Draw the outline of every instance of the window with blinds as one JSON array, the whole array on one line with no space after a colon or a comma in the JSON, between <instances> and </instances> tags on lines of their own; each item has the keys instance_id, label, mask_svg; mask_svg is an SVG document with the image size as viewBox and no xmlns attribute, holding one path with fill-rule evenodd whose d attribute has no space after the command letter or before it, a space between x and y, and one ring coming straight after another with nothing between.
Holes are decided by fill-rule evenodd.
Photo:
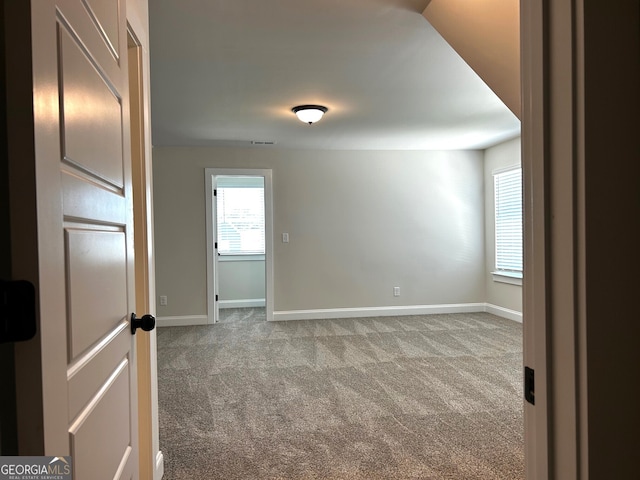
<instances>
[{"instance_id":1,"label":"window with blinds","mask_svg":"<svg viewBox=\"0 0 640 480\"><path fill-rule=\"evenodd\" d=\"M253 255L265 253L264 181L263 177L220 177L217 179L216 196L217 233L218 252L221 255Z\"/></svg>"},{"instance_id":2,"label":"window with blinds","mask_svg":"<svg viewBox=\"0 0 640 480\"><path fill-rule=\"evenodd\" d=\"M496 267L497 273L513 274L521 276L523 268L523 231L522 208L522 168L514 168L494 174L495 210L495 231Z\"/></svg>"}]
</instances>

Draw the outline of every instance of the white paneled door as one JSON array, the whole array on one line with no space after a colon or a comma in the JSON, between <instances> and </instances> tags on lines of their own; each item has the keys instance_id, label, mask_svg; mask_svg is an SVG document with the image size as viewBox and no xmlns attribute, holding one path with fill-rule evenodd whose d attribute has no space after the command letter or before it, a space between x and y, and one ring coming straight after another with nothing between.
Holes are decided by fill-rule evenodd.
<instances>
[{"instance_id":1,"label":"white paneled door","mask_svg":"<svg viewBox=\"0 0 640 480\"><path fill-rule=\"evenodd\" d=\"M29 344L17 345L16 361L18 370L17 396L21 454L72 455L75 480L138 478L136 378L135 344L129 320L134 309L133 216L132 201L125 0L36 0L31 2L30 21L33 93L33 174L35 181L37 261L30 266L16 255L17 266L37 285L39 305L39 336ZM25 360L39 357L39 364ZM33 400L21 402L30 394ZM12 209L20 209L14 201Z\"/></svg>"}]
</instances>

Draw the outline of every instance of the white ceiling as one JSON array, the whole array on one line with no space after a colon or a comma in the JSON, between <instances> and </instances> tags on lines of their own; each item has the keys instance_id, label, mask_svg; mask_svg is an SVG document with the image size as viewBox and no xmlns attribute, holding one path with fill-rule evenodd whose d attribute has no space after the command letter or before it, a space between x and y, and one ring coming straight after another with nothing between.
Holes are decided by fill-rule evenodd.
<instances>
[{"instance_id":1,"label":"white ceiling","mask_svg":"<svg viewBox=\"0 0 640 480\"><path fill-rule=\"evenodd\" d=\"M310 149L407 150L460 149L484 148L519 134L520 122L430 25L421 14L429 0L150 0L150 35L153 144L157 146L251 146L251 141L276 141L277 147ZM325 105L330 110L321 121L311 126L301 123L290 110L293 106L309 103Z\"/></svg>"}]
</instances>

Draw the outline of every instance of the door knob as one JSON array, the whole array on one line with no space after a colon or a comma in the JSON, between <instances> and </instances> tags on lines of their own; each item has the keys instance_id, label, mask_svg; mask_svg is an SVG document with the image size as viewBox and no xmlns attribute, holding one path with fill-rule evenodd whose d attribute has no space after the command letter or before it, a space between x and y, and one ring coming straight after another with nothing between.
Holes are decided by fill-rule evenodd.
<instances>
[{"instance_id":1,"label":"door knob","mask_svg":"<svg viewBox=\"0 0 640 480\"><path fill-rule=\"evenodd\" d=\"M148 314L143 315L141 318L137 318L135 313L131 313L131 328L132 334L135 334L137 329L140 328L144 331L150 331L154 329L156 321L155 316Z\"/></svg>"}]
</instances>

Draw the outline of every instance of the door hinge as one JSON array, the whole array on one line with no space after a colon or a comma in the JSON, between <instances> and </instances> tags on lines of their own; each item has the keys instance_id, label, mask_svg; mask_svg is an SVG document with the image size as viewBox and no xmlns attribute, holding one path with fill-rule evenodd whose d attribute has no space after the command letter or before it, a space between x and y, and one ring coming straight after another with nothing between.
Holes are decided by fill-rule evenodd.
<instances>
[{"instance_id":1,"label":"door hinge","mask_svg":"<svg viewBox=\"0 0 640 480\"><path fill-rule=\"evenodd\" d=\"M535 405L535 385L534 370L530 368L525 366L524 371L524 395L526 400L533 405Z\"/></svg>"},{"instance_id":2,"label":"door hinge","mask_svg":"<svg viewBox=\"0 0 640 480\"><path fill-rule=\"evenodd\" d=\"M216 241L214 247L216 249L218 249L218 244Z\"/></svg>"},{"instance_id":3,"label":"door hinge","mask_svg":"<svg viewBox=\"0 0 640 480\"><path fill-rule=\"evenodd\" d=\"M34 337L36 333L36 304L35 287L31 282L25 281L4 281L0 280L0 343L8 342L25 341Z\"/></svg>"},{"instance_id":4,"label":"door hinge","mask_svg":"<svg viewBox=\"0 0 640 480\"><path fill-rule=\"evenodd\" d=\"M219 299L219 297L216 293L215 299L216 303Z\"/></svg>"},{"instance_id":5,"label":"door hinge","mask_svg":"<svg viewBox=\"0 0 640 480\"><path fill-rule=\"evenodd\" d=\"M213 192L214 197L217 196L217 189L214 189Z\"/></svg>"}]
</instances>

